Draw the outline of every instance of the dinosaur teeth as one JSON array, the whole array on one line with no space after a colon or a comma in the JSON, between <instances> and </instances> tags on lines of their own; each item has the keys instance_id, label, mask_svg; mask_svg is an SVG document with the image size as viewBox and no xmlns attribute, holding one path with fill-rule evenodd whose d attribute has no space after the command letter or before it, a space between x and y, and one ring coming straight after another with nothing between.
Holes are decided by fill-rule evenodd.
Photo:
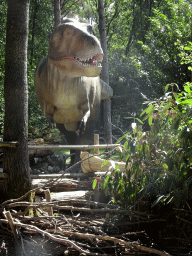
<instances>
[{"instance_id":1,"label":"dinosaur teeth","mask_svg":"<svg viewBox=\"0 0 192 256\"><path fill-rule=\"evenodd\" d=\"M82 60L77 57L74 57L74 61L75 60L79 62L84 66L100 66L100 63L97 63L97 55L92 56L94 57L84 60Z\"/></svg>"}]
</instances>

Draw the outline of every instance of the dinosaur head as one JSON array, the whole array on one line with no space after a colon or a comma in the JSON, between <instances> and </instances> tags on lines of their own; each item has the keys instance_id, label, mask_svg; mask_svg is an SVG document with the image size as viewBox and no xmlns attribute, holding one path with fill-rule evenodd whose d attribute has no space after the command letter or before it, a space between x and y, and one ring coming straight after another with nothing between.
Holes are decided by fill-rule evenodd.
<instances>
[{"instance_id":1,"label":"dinosaur head","mask_svg":"<svg viewBox=\"0 0 192 256\"><path fill-rule=\"evenodd\" d=\"M72 19L65 19L62 23L57 26L51 35L49 45L49 52L48 57L52 63L59 68L63 69L64 72L70 76L77 77L81 76L94 77L98 76L100 73L102 68L101 63L103 59L103 52L99 41L92 33L92 27L87 24L78 22Z\"/></svg>"}]
</instances>

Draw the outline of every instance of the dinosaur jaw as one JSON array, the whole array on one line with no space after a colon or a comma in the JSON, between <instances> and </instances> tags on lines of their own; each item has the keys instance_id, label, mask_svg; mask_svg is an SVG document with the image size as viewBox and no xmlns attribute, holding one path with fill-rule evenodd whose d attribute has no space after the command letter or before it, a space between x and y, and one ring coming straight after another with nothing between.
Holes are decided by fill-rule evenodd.
<instances>
[{"instance_id":1,"label":"dinosaur jaw","mask_svg":"<svg viewBox=\"0 0 192 256\"><path fill-rule=\"evenodd\" d=\"M101 63L103 59L103 55L101 54L96 54L91 57L90 56L85 58L73 57L62 57L54 59L50 58L51 62L59 68L61 68L64 70L66 70L69 76L81 76L94 77L99 76L99 75L101 71L102 67Z\"/></svg>"},{"instance_id":2,"label":"dinosaur jaw","mask_svg":"<svg viewBox=\"0 0 192 256\"><path fill-rule=\"evenodd\" d=\"M84 58L74 57L76 56L72 57L61 57L56 59L54 59L59 61L63 60L67 60L74 61L79 65L83 67L89 67L93 66L98 67L102 67L101 63L103 59L103 55L99 54L95 54L94 56Z\"/></svg>"},{"instance_id":3,"label":"dinosaur jaw","mask_svg":"<svg viewBox=\"0 0 192 256\"><path fill-rule=\"evenodd\" d=\"M98 54L95 55L91 57L87 57L86 59L81 59L77 57L73 57L72 60L76 61L79 64L86 67L91 66L93 66L102 67L101 63L103 59L103 56Z\"/></svg>"}]
</instances>

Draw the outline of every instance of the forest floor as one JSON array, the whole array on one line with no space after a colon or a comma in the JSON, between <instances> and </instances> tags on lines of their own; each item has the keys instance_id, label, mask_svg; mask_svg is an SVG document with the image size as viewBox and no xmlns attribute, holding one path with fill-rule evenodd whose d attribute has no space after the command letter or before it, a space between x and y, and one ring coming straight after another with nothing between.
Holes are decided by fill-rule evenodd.
<instances>
[{"instance_id":1,"label":"forest floor","mask_svg":"<svg viewBox=\"0 0 192 256\"><path fill-rule=\"evenodd\" d=\"M57 189L53 187L49 180L38 187L34 187L32 192L35 193L35 200L31 202L26 201L26 197L1 203L0 236L0 255L20 256L24 255L31 256L37 256L52 255L56 256L63 255L109 255L113 256L122 255L177 255L179 256L191 254L192 247L190 242L186 242L180 243L180 246L175 244L175 240L167 239L160 239L161 233L166 226L166 219L158 215L154 215L140 211L128 210L117 205L95 202L92 197L87 198L87 196L81 198L79 191L79 197L75 198L59 197L55 196ZM80 181L73 181L69 187L79 187ZM37 168L32 168L31 174L37 174ZM48 168L51 174L53 174L52 168ZM49 187L51 193L46 196ZM58 186L60 180L56 177ZM49 200L45 200L48 196Z\"/></svg>"}]
</instances>

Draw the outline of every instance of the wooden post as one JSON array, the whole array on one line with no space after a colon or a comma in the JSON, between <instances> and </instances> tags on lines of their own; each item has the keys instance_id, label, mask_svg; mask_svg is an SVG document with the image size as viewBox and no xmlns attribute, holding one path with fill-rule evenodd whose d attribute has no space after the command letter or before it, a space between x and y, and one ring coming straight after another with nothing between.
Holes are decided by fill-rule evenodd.
<instances>
[{"instance_id":1,"label":"wooden post","mask_svg":"<svg viewBox=\"0 0 192 256\"><path fill-rule=\"evenodd\" d=\"M94 134L94 145L99 145L99 134ZM94 150L94 154L99 154L99 148L95 148Z\"/></svg>"},{"instance_id":2,"label":"wooden post","mask_svg":"<svg viewBox=\"0 0 192 256\"><path fill-rule=\"evenodd\" d=\"M50 190L48 189L44 191L45 195L46 202L51 202L51 199ZM49 216L53 216L53 208L51 207L47 207L48 214Z\"/></svg>"},{"instance_id":3,"label":"wooden post","mask_svg":"<svg viewBox=\"0 0 192 256\"><path fill-rule=\"evenodd\" d=\"M11 215L10 211L5 211L3 212L6 218L7 219L10 226L15 239L17 242L17 234L16 229L13 223L12 215Z\"/></svg>"},{"instance_id":4,"label":"wooden post","mask_svg":"<svg viewBox=\"0 0 192 256\"><path fill-rule=\"evenodd\" d=\"M93 201L98 202L99 202L99 194L100 196L99 188L99 184L97 181L97 184L95 188L93 197ZM94 134L94 145L99 145L99 134ZM95 148L97 149L94 149L94 154L99 154L99 148Z\"/></svg>"}]
</instances>

